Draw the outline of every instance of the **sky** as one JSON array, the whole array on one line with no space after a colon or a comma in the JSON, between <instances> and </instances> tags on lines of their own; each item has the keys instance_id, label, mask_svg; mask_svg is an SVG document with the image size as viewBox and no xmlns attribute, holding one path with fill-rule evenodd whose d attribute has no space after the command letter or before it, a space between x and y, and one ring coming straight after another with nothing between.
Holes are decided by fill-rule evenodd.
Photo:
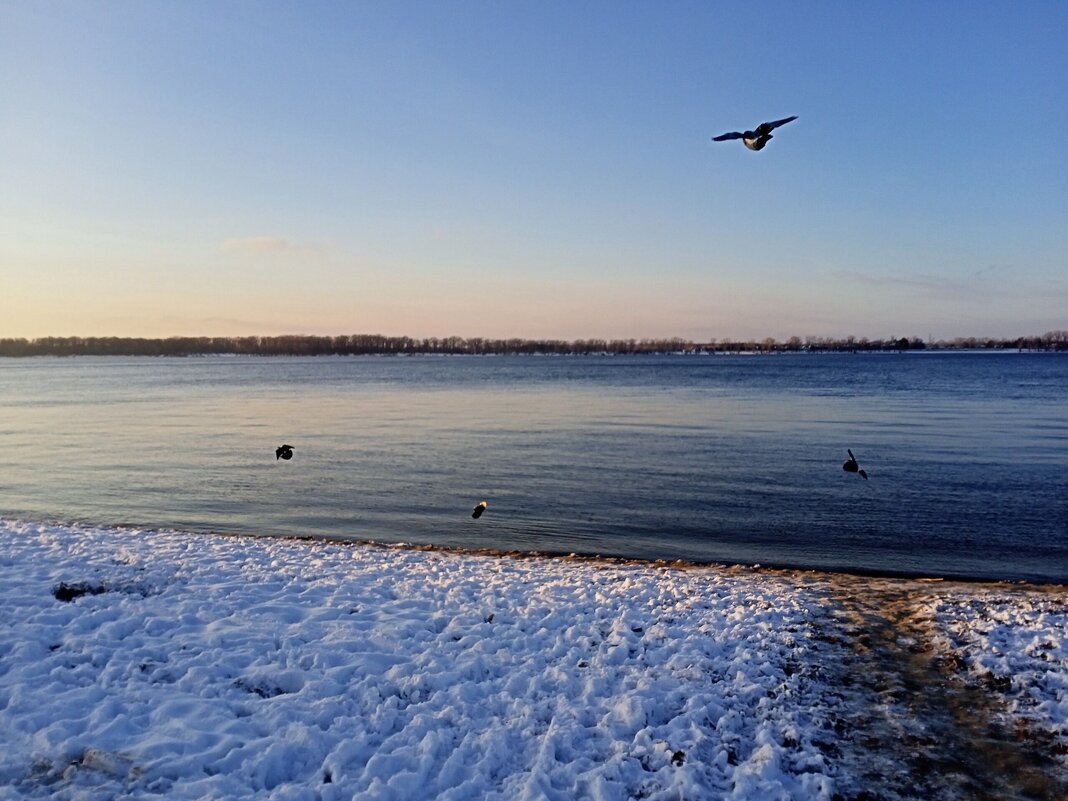
<instances>
[{"instance_id":1,"label":"sky","mask_svg":"<svg viewBox=\"0 0 1068 801\"><path fill-rule=\"evenodd\" d=\"M553 338L681 337L695 341L823 336L1015 337L1068 327L1068 5L1062 2L516 2L40 2L0 0L0 337L328 334ZM710 137L796 114L760 153Z\"/></svg>"}]
</instances>

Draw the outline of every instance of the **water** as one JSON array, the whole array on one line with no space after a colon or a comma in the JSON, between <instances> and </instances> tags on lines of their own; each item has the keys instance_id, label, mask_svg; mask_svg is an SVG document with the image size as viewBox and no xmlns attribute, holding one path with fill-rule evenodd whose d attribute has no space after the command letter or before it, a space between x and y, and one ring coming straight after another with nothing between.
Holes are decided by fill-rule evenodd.
<instances>
[{"instance_id":1,"label":"water","mask_svg":"<svg viewBox=\"0 0 1068 801\"><path fill-rule=\"evenodd\" d=\"M0 516L109 525L438 544L465 547L768 564L827 569L1068 582L1068 358L1053 354L921 354L613 357L97 358L0 360ZM870 481L840 470L851 447ZM292 462L276 461L273 449L285 441L296 447ZM469 510L481 499L490 502L485 516L472 521Z\"/></svg>"}]
</instances>

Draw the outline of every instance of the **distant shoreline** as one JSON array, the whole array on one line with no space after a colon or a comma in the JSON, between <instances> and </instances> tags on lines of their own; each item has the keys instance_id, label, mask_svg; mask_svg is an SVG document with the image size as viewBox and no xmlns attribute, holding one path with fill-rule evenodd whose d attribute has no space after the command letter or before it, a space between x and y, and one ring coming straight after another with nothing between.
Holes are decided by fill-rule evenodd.
<instances>
[{"instance_id":1,"label":"distant shoreline","mask_svg":"<svg viewBox=\"0 0 1068 801\"><path fill-rule=\"evenodd\" d=\"M686 354L701 355L811 353L841 352L846 353L953 352L1068 352L1068 330L1057 330L1038 335L1008 339L960 337L949 340L925 341L917 337L878 339L858 338L792 337L781 343L770 337L760 340L714 340L699 342L677 338L551 340L547 339L437 337L419 338L365 334L330 336L295 335L275 336L139 338L127 337L86 337L0 338L0 357L67 356L201 356L218 355L299 356L406 355L653 355Z\"/></svg>"},{"instance_id":2,"label":"distant shoreline","mask_svg":"<svg viewBox=\"0 0 1068 801\"><path fill-rule=\"evenodd\" d=\"M585 357L623 358L643 356L682 357L692 358L707 357L729 357L833 355L849 356L944 355L1010 355L1065 354L1068 350L1055 349L977 348L927 348L920 350L846 350L754 351L737 350L692 351L646 351L634 353L597 352L553 353L544 352L462 353L437 352L322 354L281 353L254 354L240 353L129 354L97 353L12 355L0 353L0 359L51 359L58 360L88 358L174 359L197 358L207 359L262 358L298 358L323 359L374 358L399 359L420 357L451 358L494 358L501 357L562 358Z\"/></svg>"}]
</instances>

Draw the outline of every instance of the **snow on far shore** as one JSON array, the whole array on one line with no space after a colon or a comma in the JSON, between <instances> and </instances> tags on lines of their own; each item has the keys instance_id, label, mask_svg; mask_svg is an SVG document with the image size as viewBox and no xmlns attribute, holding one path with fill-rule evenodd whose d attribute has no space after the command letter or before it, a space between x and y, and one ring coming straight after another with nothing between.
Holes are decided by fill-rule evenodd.
<instances>
[{"instance_id":1,"label":"snow on far shore","mask_svg":"<svg viewBox=\"0 0 1068 801\"><path fill-rule=\"evenodd\" d=\"M522 559L368 546L0 521L0 796L32 799L239 798L333 801L341 799L833 799L856 788L834 756L851 745L837 741L833 666L821 664L818 643L827 595L819 575L530 558ZM939 595L937 615L963 662L999 676L1021 671L1019 709L1068 742L1064 595L1050 595L1048 606L1005 603L986 615L999 596L977 593Z\"/></svg>"}]
</instances>

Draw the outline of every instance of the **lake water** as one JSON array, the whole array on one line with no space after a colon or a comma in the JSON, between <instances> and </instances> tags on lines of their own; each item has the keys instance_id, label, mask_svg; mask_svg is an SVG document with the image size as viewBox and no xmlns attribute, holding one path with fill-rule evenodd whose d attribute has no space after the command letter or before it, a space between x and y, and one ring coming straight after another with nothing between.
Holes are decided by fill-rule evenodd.
<instances>
[{"instance_id":1,"label":"lake water","mask_svg":"<svg viewBox=\"0 0 1068 801\"><path fill-rule=\"evenodd\" d=\"M0 513L2 517L188 530L350 539L916 574L1068 582L1068 357L1054 354L913 353L852 355L594 357L96 358L0 360ZM840 469L850 447L871 478L867 481ZM296 448L292 461L277 461L273 450L285 441ZM485 516L473 521L469 511L481 499L490 503Z\"/></svg>"}]
</instances>

